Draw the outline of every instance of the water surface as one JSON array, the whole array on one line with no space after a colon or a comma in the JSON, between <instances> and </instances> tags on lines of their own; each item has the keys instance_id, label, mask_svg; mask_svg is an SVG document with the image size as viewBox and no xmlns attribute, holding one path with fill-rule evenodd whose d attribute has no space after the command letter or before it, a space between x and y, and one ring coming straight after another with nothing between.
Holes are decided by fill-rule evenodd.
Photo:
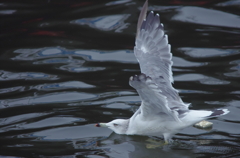
<instances>
[{"instance_id":1,"label":"water surface","mask_svg":"<svg viewBox=\"0 0 240 158\"><path fill-rule=\"evenodd\" d=\"M193 127L186 128L174 137L175 144L164 146L158 146L159 139L142 136L132 136L118 135L107 129L94 127L95 122L106 122L118 118L129 118L140 105L140 99L135 90L127 84L129 77L140 73L138 64L133 52L137 20L143 1L132 0L102 1L71 1L57 0L35 1L25 0L21 2L14 0L9 1L2 1L0 5L1 26L0 73L0 155L4 157L84 157L93 158L112 157L116 158L179 157L185 158L196 157L240 157L240 83L240 4L237 0L187 1L182 0L158 1L149 1L149 9L159 13L172 47L173 61L174 87L179 90L180 95L185 102L191 103L190 109L203 109L226 108L230 110L229 114L219 118L214 118L210 120L214 125L212 130L207 131L197 129Z\"/></svg>"}]
</instances>

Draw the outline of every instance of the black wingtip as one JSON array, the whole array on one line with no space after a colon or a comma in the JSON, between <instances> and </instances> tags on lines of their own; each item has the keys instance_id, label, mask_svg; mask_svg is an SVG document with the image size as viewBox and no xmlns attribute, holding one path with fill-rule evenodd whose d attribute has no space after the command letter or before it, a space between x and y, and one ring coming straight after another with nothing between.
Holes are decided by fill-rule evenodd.
<instances>
[{"instance_id":1,"label":"black wingtip","mask_svg":"<svg viewBox=\"0 0 240 158\"><path fill-rule=\"evenodd\" d=\"M216 110L212 110L212 114L209 116L207 117L216 117L224 115L230 112L229 111L228 109L214 109Z\"/></svg>"}]
</instances>

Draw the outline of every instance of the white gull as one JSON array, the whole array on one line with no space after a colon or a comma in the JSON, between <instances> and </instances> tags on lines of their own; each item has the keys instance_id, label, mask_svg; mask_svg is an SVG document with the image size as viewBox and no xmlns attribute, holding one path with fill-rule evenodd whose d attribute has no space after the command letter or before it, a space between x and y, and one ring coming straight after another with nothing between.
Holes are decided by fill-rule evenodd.
<instances>
[{"instance_id":1,"label":"white gull","mask_svg":"<svg viewBox=\"0 0 240 158\"><path fill-rule=\"evenodd\" d=\"M230 112L226 109L202 110L189 110L189 104L184 103L180 97L177 90L172 87L173 80L172 71L172 54L170 51L170 46L168 43L168 39L164 32L163 26L160 22L158 14L154 15L151 11L146 18L146 14L148 6L148 2L146 1L143 7L138 20L137 33L134 50L134 53L140 65L141 74L130 77L129 83L138 93L142 101L141 105L139 108L130 119L116 119L108 123L98 123L96 127L107 127L114 131L116 134L137 135L156 136L158 137L163 135L166 143L170 142L174 134L187 127L206 119L223 115L224 115Z\"/></svg>"}]
</instances>

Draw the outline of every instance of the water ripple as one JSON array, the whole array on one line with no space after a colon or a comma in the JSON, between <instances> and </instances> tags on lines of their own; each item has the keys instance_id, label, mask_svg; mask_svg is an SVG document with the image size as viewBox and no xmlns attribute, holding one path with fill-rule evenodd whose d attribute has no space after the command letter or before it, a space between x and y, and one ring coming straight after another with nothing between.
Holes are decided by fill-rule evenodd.
<instances>
[{"instance_id":1,"label":"water ripple","mask_svg":"<svg viewBox=\"0 0 240 158\"><path fill-rule=\"evenodd\" d=\"M179 57L173 57L173 59L172 59L174 64L173 65L173 66L178 67L197 67L207 65L207 63L199 62L194 62L188 61Z\"/></svg>"},{"instance_id":2,"label":"water ripple","mask_svg":"<svg viewBox=\"0 0 240 158\"><path fill-rule=\"evenodd\" d=\"M78 121L83 122L87 120L81 118L67 117L62 116L60 117L54 117L48 118L41 120L33 122L23 124L19 126L18 127L22 129L40 128L51 127L62 125L71 124L75 122L80 122Z\"/></svg>"},{"instance_id":3,"label":"water ripple","mask_svg":"<svg viewBox=\"0 0 240 158\"><path fill-rule=\"evenodd\" d=\"M222 80L215 78L206 76L201 74L191 73L192 74L187 74L175 76L174 79L176 81L198 81L202 84L213 85L223 85L231 83L228 81Z\"/></svg>"},{"instance_id":4,"label":"water ripple","mask_svg":"<svg viewBox=\"0 0 240 158\"><path fill-rule=\"evenodd\" d=\"M25 121L30 120L34 118L36 118L49 115L50 114L52 113L30 113L28 114L22 114L14 116L6 117L2 119L0 119L0 122L1 126L14 124Z\"/></svg>"},{"instance_id":5,"label":"water ripple","mask_svg":"<svg viewBox=\"0 0 240 158\"><path fill-rule=\"evenodd\" d=\"M82 138L99 137L104 137L108 136L112 132L106 128L99 128L99 130L94 130L97 128L92 124L88 125L72 127L56 128L53 129L45 130L39 132L35 132L33 136L38 137L42 137L42 139L47 140L57 140L78 139Z\"/></svg>"},{"instance_id":6,"label":"water ripple","mask_svg":"<svg viewBox=\"0 0 240 158\"><path fill-rule=\"evenodd\" d=\"M179 50L184 52L184 54L191 56L189 57L198 58L210 58L210 57L212 58L223 57L239 54L239 49L224 49L208 48L195 48L185 47L181 47L183 48L179 48Z\"/></svg>"},{"instance_id":7,"label":"water ripple","mask_svg":"<svg viewBox=\"0 0 240 158\"><path fill-rule=\"evenodd\" d=\"M191 103L191 109L204 109L225 108L229 109L230 113L221 117L211 119L214 128L210 131L200 130L193 127L186 128L174 137L178 145L170 145L149 149L145 148L151 144L148 137L119 135L106 128L95 128L94 124L98 122L107 122L116 118L129 118L141 103L138 94L128 83L129 76L140 73L139 66L133 52L137 21L142 2L133 0L95 1L72 1L60 0L56 1L20 2L13 0L0 3L1 9L0 13L2 20L0 37L1 41L0 60L1 64L0 77L0 143L0 156L25 157L127 157L133 158L162 156L167 157L191 158L196 157L239 157L240 101L239 79L240 73L240 54L239 50L240 20L239 4L238 0L216 1L193 1L189 2L177 0L167 1L149 1L149 9L159 13L172 47L173 61L174 86L185 102Z\"/></svg>"},{"instance_id":8,"label":"water ripple","mask_svg":"<svg viewBox=\"0 0 240 158\"><path fill-rule=\"evenodd\" d=\"M48 58L52 58L54 59L49 59L38 62L34 62L35 64L39 64L52 63L52 64L59 63L78 63L82 64L83 62L80 60L72 59L72 57L81 57L86 60L89 61L102 61L100 62L107 61L111 61L125 63L137 63L137 61L132 51L128 50L105 51L97 50L69 50L64 48L58 47L54 47L56 48L50 47L49 48L45 47L47 48L31 49L18 49L13 52L20 54L15 57L11 59L14 60L36 60ZM70 59L62 58L56 58L59 57L67 57Z\"/></svg>"},{"instance_id":9,"label":"water ripple","mask_svg":"<svg viewBox=\"0 0 240 158\"><path fill-rule=\"evenodd\" d=\"M18 91L23 91L24 89L24 87L23 86L20 86L16 87L4 88L0 89L0 94L4 94L13 92Z\"/></svg>"},{"instance_id":10,"label":"water ripple","mask_svg":"<svg viewBox=\"0 0 240 158\"><path fill-rule=\"evenodd\" d=\"M221 11L210 9L203 8L199 7L194 7L186 6L179 9L179 13L172 17L172 20L180 21L185 22L198 24L205 25L216 26L225 27L236 28L240 28L240 21L239 16Z\"/></svg>"},{"instance_id":11,"label":"water ripple","mask_svg":"<svg viewBox=\"0 0 240 158\"><path fill-rule=\"evenodd\" d=\"M56 83L46 84L34 86L31 87L31 89L36 89L40 91L40 90L45 91L60 90L75 88L91 88L95 87L95 86L88 84L85 83L80 81L67 81L69 82Z\"/></svg>"},{"instance_id":12,"label":"water ripple","mask_svg":"<svg viewBox=\"0 0 240 158\"><path fill-rule=\"evenodd\" d=\"M96 95L92 94L85 93L81 92L57 92L55 93L50 93L48 94L31 97L25 97L21 98L13 99L0 100L1 103L0 104L1 105L5 107L12 107L29 105L42 104L61 103L66 103L83 101L89 99L93 99L97 97Z\"/></svg>"},{"instance_id":13,"label":"water ripple","mask_svg":"<svg viewBox=\"0 0 240 158\"><path fill-rule=\"evenodd\" d=\"M225 2L219 3L217 3L216 6L223 7L233 7L240 8L240 1L238 0L230 0Z\"/></svg>"},{"instance_id":14,"label":"water ripple","mask_svg":"<svg viewBox=\"0 0 240 158\"><path fill-rule=\"evenodd\" d=\"M28 80L56 80L59 78L55 75L49 75L44 73L36 72L18 72L20 73L14 72L10 72L2 70L0 70L0 80L4 81L5 80L23 80L21 79Z\"/></svg>"},{"instance_id":15,"label":"water ripple","mask_svg":"<svg viewBox=\"0 0 240 158\"><path fill-rule=\"evenodd\" d=\"M113 15L103 16L91 18L87 18L79 19L71 21L71 23L76 24L83 25L87 25L93 28L105 31L115 30L115 32L122 32L122 30L128 27L129 23L124 23L124 19L125 20L131 15L127 14L121 14L117 15Z\"/></svg>"}]
</instances>

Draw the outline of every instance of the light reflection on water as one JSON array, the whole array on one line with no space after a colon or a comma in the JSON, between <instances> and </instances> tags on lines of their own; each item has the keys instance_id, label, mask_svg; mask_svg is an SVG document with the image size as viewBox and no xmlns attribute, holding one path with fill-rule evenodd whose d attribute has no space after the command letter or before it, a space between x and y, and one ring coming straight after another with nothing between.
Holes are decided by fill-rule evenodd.
<instances>
[{"instance_id":1,"label":"light reflection on water","mask_svg":"<svg viewBox=\"0 0 240 158\"><path fill-rule=\"evenodd\" d=\"M15 99L10 99L2 100L0 105L3 105L7 107L13 107L27 105L43 104L60 103L77 102L89 99L90 98L94 98L97 96L93 94L82 93L76 92L54 92L56 93L52 93L43 95L24 97Z\"/></svg>"},{"instance_id":2,"label":"light reflection on water","mask_svg":"<svg viewBox=\"0 0 240 158\"><path fill-rule=\"evenodd\" d=\"M1 72L0 70L0 80L22 80L20 79L29 80L56 80L58 79L56 75L49 75L44 73L30 72L19 72L21 73L10 72L2 70Z\"/></svg>"},{"instance_id":3,"label":"light reflection on water","mask_svg":"<svg viewBox=\"0 0 240 158\"><path fill-rule=\"evenodd\" d=\"M124 20L128 18L131 15L127 14L122 14L124 15L116 15L104 16L93 18L87 18L75 20L70 23L73 23L81 25L87 25L93 28L99 29L105 31L115 30L115 32L122 32L122 29L124 29L128 27L129 23L124 23Z\"/></svg>"},{"instance_id":4,"label":"light reflection on water","mask_svg":"<svg viewBox=\"0 0 240 158\"><path fill-rule=\"evenodd\" d=\"M187 6L179 9L179 14L176 15L172 17L172 20L175 20L179 21L192 23L204 25L217 26L227 27L234 28L240 28L240 20L238 15L236 15L220 11L212 9L207 9L199 7L191 7Z\"/></svg>"},{"instance_id":5,"label":"light reflection on water","mask_svg":"<svg viewBox=\"0 0 240 158\"><path fill-rule=\"evenodd\" d=\"M239 54L239 49L225 49L209 48L179 48L179 50L184 52L185 54L191 56L189 57L198 58L211 58L209 57L217 58L233 55Z\"/></svg>"},{"instance_id":6,"label":"light reflection on water","mask_svg":"<svg viewBox=\"0 0 240 158\"><path fill-rule=\"evenodd\" d=\"M67 157L160 157L165 157L240 157L240 138L239 65L240 51L239 46L239 18L240 14L238 1L203 1L180 2L176 1L160 2L150 2L149 8L159 13L172 46L173 60L174 87L178 89L184 101L191 103L190 109L203 109L228 108L231 112L223 117L211 119L214 124L213 129L209 131L200 130L192 127L185 129L175 136L176 143L168 146L159 146L157 142L162 140L141 136L131 136L117 135L108 129L94 127L95 122L106 122L116 118L129 118L140 105L140 99L136 92L128 85L129 77L139 73L139 67L133 53L137 19L142 2L126 0L122 1L94 2L68 2L59 0L55 2L49 1L36 4L15 2L13 1L0 4L4 9L0 13L5 23L0 25L4 30L0 37L2 44L0 58L0 134L0 156L27 157L42 157L46 156Z\"/></svg>"},{"instance_id":7,"label":"light reflection on water","mask_svg":"<svg viewBox=\"0 0 240 158\"><path fill-rule=\"evenodd\" d=\"M20 54L15 57L11 59L16 60L39 60L41 61L36 62L33 63L38 64L50 64L63 63L67 63L71 64L76 63L83 64L84 62L85 61L81 60L72 59L74 57L80 57L88 61L98 61L105 62L110 61L119 62L123 62L133 63L133 62L137 63L137 61L134 55L133 56L133 51L127 50L106 51L94 50L69 50L62 48L59 47L55 48L49 47L51 48L27 49L20 49L13 51ZM68 57L71 59L62 58L54 58L57 57ZM42 61L41 60L41 59L45 59L46 58L51 58Z\"/></svg>"},{"instance_id":8,"label":"light reflection on water","mask_svg":"<svg viewBox=\"0 0 240 158\"><path fill-rule=\"evenodd\" d=\"M57 90L66 89L75 88L73 89L78 88L92 88L96 86L94 86L89 84L83 83L85 82L75 81L68 81L70 82L57 83L49 84L39 85L32 87L32 89L36 89L35 88L39 90L39 91L43 90L46 91Z\"/></svg>"}]
</instances>

